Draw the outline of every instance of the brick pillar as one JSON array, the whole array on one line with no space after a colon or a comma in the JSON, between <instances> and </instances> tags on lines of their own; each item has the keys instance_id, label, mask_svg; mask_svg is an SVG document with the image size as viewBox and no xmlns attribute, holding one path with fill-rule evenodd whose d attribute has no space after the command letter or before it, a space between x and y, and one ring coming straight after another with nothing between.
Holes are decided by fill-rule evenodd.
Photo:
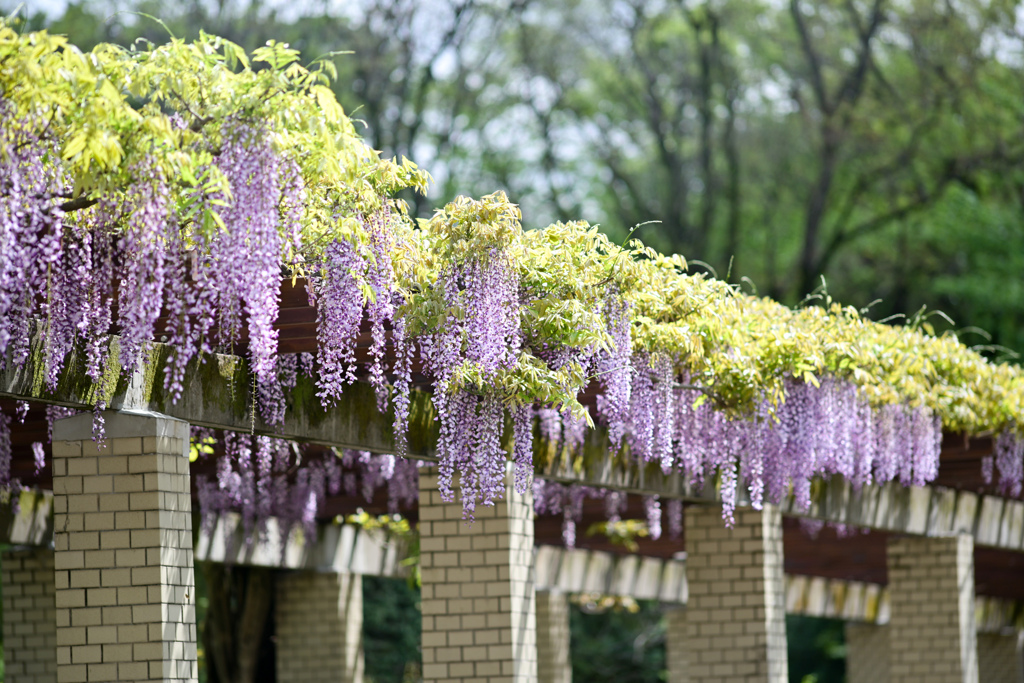
<instances>
[{"instance_id":1,"label":"brick pillar","mask_svg":"<svg viewBox=\"0 0 1024 683\"><path fill-rule=\"evenodd\" d=\"M685 510L688 591L687 645L689 652L689 680L693 683L788 683L781 514L778 508L766 504L762 512L748 508L736 510L734 529L725 528L720 507L693 505Z\"/></svg>"},{"instance_id":2,"label":"brick pillar","mask_svg":"<svg viewBox=\"0 0 1024 683\"><path fill-rule=\"evenodd\" d=\"M675 608L666 611L666 662L668 676L666 680L670 683L689 683L687 648L688 628L687 612L686 608Z\"/></svg>"},{"instance_id":3,"label":"brick pillar","mask_svg":"<svg viewBox=\"0 0 1024 683\"><path fill-rule=\"evenodd\" d=\"M62 683L93 681L197 681L195 605L189 465L189 426L185 422L150 413L105 412L106 442L101 446L92 440L92 415L83 414L55 422L53 456L57 649L57 679Z\"/></svg>"},{"instance_id":4,"label":"brick pillar","mask_svg":"<svg viewBox=\"0 0 1024 683\"><path fill-rule=\"evenodd\" d=\"M276 582L276 601L275 614L277 682L285 683L362 683L364 664L362 643L363 606L362 576L346 573L293 572L278 575Z\"/></svg>"},{"instance_id":5,"label":"brick pillar","mask_svg":"<svg viewBox=\"0 0 1024 683\"><path fill-rule=\"evenodd\" d=\"M891 611L890 626L890 679L892 683L915 683L926 680L930 683L978 683L977 649L975 627L973 561L973 538L963 534L947 538L890 537L888 545L888 576Z\"/></svg>"},{"instance_id":6,"label":"brick pillar","mask_svg":"<svg viewBox=\"0 0 1024 683\"><path fill-rule=\"evenodd\" d=\"M57 680L54 656L56 649L56 618L54 576L54 552L48 548L7 549L0 557L0 568L2 572L3 646L4 680L10 683L53 683Z\"/></svg>"},{"instance_id":7,"label":"brick pillar","mask_svg":"<svg viewBox=\"0 0 1024 683\"><path fill-rule=\"evenodd\" d=\"M537 648L538 666L538 682L543 683L572 683L572 672L570 642L570 619L568 598L564 593L547 591L536 593Z\"/></svg>"},{"instance_id":8,"label":"brick pillar","mask_svg":"<svg viewBox=\"0 0 1024 683\"><path fill-rule=\"evenodd\" d=\"M434 471L423 469L420 474L419 530L420 540L423 675L424 683L461 681L523 683L537 680L536 608L533 575L533 551L534 539L532 492L516 494L511 485L506 485L505 496L492 507L477 507L473 524L463 522L461 502L443 503Z\"/></svg>"},{"instance_id":9,"label":"brick pillar","mask_svg":"<svg viewBox=\"0 0 1024 683\"><path fill-rule=\"evenodd\" d=\"M847 622L845 626L846 662L847 683L889 683L889 626L864 623Z\"/></svg>"},{"instance_id":10,"label":"brick pillar","mask_svg":"<svg viewBox=\"0 0 1024 683\"><path fill-rule=\"evenodd\" d=\"M1021 683L1024 679L1024 671L1022 671L1022 655L1017 634L1008 635L987 633L977 635L977 646L980 683Z\"/></svg>"}]
</instances>

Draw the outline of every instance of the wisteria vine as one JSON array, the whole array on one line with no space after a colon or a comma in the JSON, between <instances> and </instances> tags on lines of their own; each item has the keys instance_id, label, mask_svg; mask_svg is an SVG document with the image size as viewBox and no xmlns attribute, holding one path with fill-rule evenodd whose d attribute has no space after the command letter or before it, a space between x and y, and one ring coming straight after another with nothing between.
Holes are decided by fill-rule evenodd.
<instances>
[{"instance_id":1,"label":"wisteria vine","mask_svg":"<svg viewBox=\"0 0 1024 683\"><path fill-rule=\"evenodd\" d=\"M527 492L534 469L535 436L572 467L594 457L657 464L665 472L682 471L692 485L717 488L728 523L737 504L761 505L792 495L800 506L810 505L813 479L841 475L858 486L891 481L917 486L936 478L942 430L997 435L994 456L982 464L984 477L1015 497L1024 485L1024 371L990 362L951 336L876 323L833 303L796 309L740 293L725 283L690 273L682 256L663 256L634 240L619 246L582 221L524 232L519 211L503 193L453 201L424 223L413 222L396 196L405 189L424 191L429 177L410 162L383 159L363 142L331 93L322 67L303 68L297 52L278 42L253 51L253 69L236 46L212 35L134 51L104 49L82 54L46 33L20 34L0 19L5 58L0 80L0 368L34 363L47 390L56 390L77 353L93 386L94 432L102 437L102 410L118 380L150 367L164 350L163 388L173 401L185 395L190 370L216 352L247 355L251 425L270 432L284 424L301 379L308 376L323 407L337 404L354 381L369 381L380 413L393 412L395 459L358 456L307 460L269 436L227 436L216 480L207 485L204 506L241 508L250 527L273 512L308 527L325 495L345 481L333 461L356 458L369 480L393 481L407 454L415 384L429 389L440 436L437 446L441 491L450 500L458 487L466 516L504 495L510 456L515 490ZM281 282L303 283L317 320L315 354L281 354ZM558 505L570 537L586 492L573 491ZM674 501L647 501L649 533L659 533L661 504L675 514ZM166 75L191 63L189 87L178 91ZM596 423L607 433L596 457L589 429ZM0 481L9 481L9 456L0 452ZM621 513L622 500L607 495L610 519Z\"/></svg>"}]
</instances>

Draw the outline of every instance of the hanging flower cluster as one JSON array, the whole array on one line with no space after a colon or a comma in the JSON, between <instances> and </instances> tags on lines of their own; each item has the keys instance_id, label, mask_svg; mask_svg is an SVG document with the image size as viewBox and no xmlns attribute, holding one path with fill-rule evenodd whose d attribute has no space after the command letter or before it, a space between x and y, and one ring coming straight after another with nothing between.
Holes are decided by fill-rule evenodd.
<instances>
[{"instance_id":1,"label":"hanging flower cluster","mask_svg":"<svg viewBox=\"0 0 1024 683\"><path fill-rule=\"evenodd\" d=\"M611 493L603 489L577 485L565 485L540 479L533 479L533 490L534 510L537 515L546 515L563 514L562 530L563 542L568 549L576 547L577 531L577 524L582 520L583 504L586 498L602 498Z\"/></svg>"},{"instance_id":2,"label":"hanging flower cluster","mask_svg":"<svg viewBox=\"0 0 1024 683\"><path fill-rule=\"evenodd\" d=\"M498 375L515 368L523 340L520 318L519 276L512 262L512 250L520 230L518 209L499 194L474 203L461 197L431 220L431 230L443 243L442 259L432 303L441 313L433 326L423 329L419 337L421 357L434 382L433 401L440 424L438 446L440 491L445 500L453 499L453 477L458 472L465 515L472 517L476 504L490 505L503 496L506 458L501 442L506 398L491 386ZM516 466L515 489L524 493L532 467L532 426L528 405L519 409L514 420Z\"/></svg>"},{"instance_id":3,"label":"hanging flower cluster","mask_svg":"<svg viewBox=\"0 0 1024 683\"><path fill-rule=\"evenodd\" d=\"M703 483L718 471L724 517L730 525L737 500L737 480L743 477L752 507L760 509L764 501L778 504L791 490L799 507L809 508L812 477L840 475L859 486L898 479L904 485L923 485L937 476L942 433L940 420L926 407L911 408L895 404L874 409L851 383L827 378L817 386L790 379L785 386L785 398L772 412L763 404L752 419L732 419L706 402L696 404L692 390L676 389L675 411L670 421L674 429L672 462L686 472L695 483Z\"/></svg>"},{"instance_id":4,"label":"hanging flower cluster","mask_svg":"<svg viewBox=\"0 0 1024 683\"><path fill-rule=\"evenodd\" d=\"M994 452L992 460L988 461L988 472L985 483L991 483L993 477L992 466L994 464L999 473L999 487L1000 491L1015 498L1021 495L1024 482L1024 439L1014 431L1003 431L996 437Z\"/></svg>"},{"instance_id":5,"label":"hanging flower cluster","mask_svg":"<svg viewBox=\"0 0 1024 683\"><path fill-rule=\"evenodd\" d=\"M345 472L343 476L343 490L347 496L363 495L367 503L371 502L376 491L386 486L388 493L388 509L391 514L414 507L418 501L418 479L421 462L415 461L389 454L379 455L364 451L344 450L341 456L341 462Z\"/></svg>"},{"instance_id":6,"label":"hanging flower cluster","mask_svg":"<svg viewBox=\"0 0 1024 683\"><path fill-rule=\"evenodd\" d=\"M326 497L343 492L349 496L363 495L369 503L378 487L388 486L388 505L391 512L409 508L418 500L418 466L415 462L389 455L375 455L367 452L351 451L336 454L332 451L318 452L306 446L276 438L224 432L220 439L213 430L193 427L193 444L205 458L220 450L215 477L200 477L197 483L199 503L207 523L213 522L219 512L240 511L247 539L256 538L270 518L276 518L287 526L298 525L310 540L316 540L316 522Z\"/></svg>"},{"instance_id":7,"label":"hanging flower cluster","mask_svg":"<svg viewBox=\"0 0 1024 683\"><path fill-rule=\"evenodd\" d=\"M607 521L612 525L622 521L621 517L626 505L626 493L619 491L590 487L575 484L567 485L536 478L533 483L534 510L537 515L562 515L562 540L567 548L576 548L577 526L583 517L583 503L587 498L604 500L604 510ZM658 540L662 537L663 512L659 496L645 496L643 501L647 535L653 540ZM683 529L682 502L676 498L668 502L668 520L670 535L673 540L680 538Z\"/></svg>"},{"instance_id":8,"label":"hanging flower cluster","mask_svg":"<svg viewBox=\"0 0 1024 683\"><path fill-rule=\"evenodd\" d=\"M0 489L5 490L20 488L19 483L11 481L11 460L12 456L11 449L10 424L10 417L0 412Z\"/></svg>"},{"instance_id":9,"label":"hanging flower cluster","mask_svg":"<svg viewBox=\"0 0 1024 683\"><path fill-rule=\"evenodd\" d=\"M611 348L599 355L596 361L597 377L604 387L604 392L597 398L597 412L603 419L609 430L609 439L614 446L620 444L626 431L633 385L631 381L633 370L631 338L631 324L629 312L629 304L614 292L609 292L604 311L612 344Z\"/></svg>"}]
</instances>

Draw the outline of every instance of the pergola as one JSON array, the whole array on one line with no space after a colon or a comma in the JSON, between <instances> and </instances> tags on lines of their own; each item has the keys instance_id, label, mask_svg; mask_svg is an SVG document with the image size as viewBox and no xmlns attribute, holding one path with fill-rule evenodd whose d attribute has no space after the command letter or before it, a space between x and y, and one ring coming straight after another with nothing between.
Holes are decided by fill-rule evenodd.
<instances>
[{"instance_id":1,"label":"pergola","mask_svg":"<svg viewBox=\"0 0 1024 683\"><path fill-rule=\"evenodd\" d=\"M361 574L396 575L407 548L372 531L330 522L364 501L313 491L337 467L336 448L419 459L417 506L407 512L418 533L425 681L568 681L567 593L585 591L657 599L669 606L668 656L671 681L787 681L786 612L846 618L850 681L1011 681L1020 676L1024 546L1024 373L919 325L888 326L830 301L796 310L688 272L684 258L659 254L635 241L619 246L582 221L525 232L518 208L501 193L452 202L427 222L406 216L398 192L424 189L429 178L408 161L386 160L363 143L331 92L325 62L302 67L294 50L273 41L251 55L214 36L133 51L102 45L87 55L44 33L22 35L0 21L0 486L24 485L4 519L3 596L6 676L10 681L196 680L195 559L279 568L276 658L280 682L360 679ZM638 553L581 534L575 548L563 547L558 518L536 513L530 479L623 494L627 519L663 501L684 504L682 535L638 540ZM305 507L271 507L270 489L251 488L194 539L192 515L213 462L189 458L197 427L310 444L322 468L224 458L223 488L259 477L305 492ZM281 381L282 354L315 353L317 362ZM56 421L49 439L44 404L84 411ZM853 535L826 528L814 539L801 532L801 520L829 523ZM582 528L599 515L593 500L580 511ZM561 438L545 430L543 415L560 419Z\"/></svg>"},{"instance_id":2,"label":"pergola","mask_svg":"<svg viewBox=\"0 0 1024 683\"><path fill-rule=\"evenodd\" d=\"M791 505L740 510L734 529L724 527L715 493L693 491L679 475L664 476L656 466L611 464L576 471L567 460L555 459L538 468L537 476L629 493L626 517L642 517L641 495L685 500L683 538L639 539L635 555L601 537L580 537L577 549L563 549L560 517L535 515L529 498L508 488L505 500L465 524L460 504L441 502L429 467L421 472L419 506L404 513L419 528L423 604L423 663L425 680L500 679L569 681L567 594L591 592L661 600L669 610L669 680L785 680L785 612L846 619L849 680L920 680L918 666L929 666L935 680L1017 681L1021 657L1017 642L1024 615L1024 502L998 495L981 480L981 459L992 451L991 439L944 438L938 479L928 486L870 485L857 490L839 477L823 483L809 511ZM357 646L362 619L359 574L399 576L406 548L380 534L330 522L360 506L383 512L385 504L337 494L322 507L318 543L310 544L274 524L259 544L246 543L237 516L225 515L192 546L193 477L189 473L187 424L244 432L254 429L247 401L226 398L248 389L243 375L210 371L242 364L224 356L190 373L183 400L170 404L150 367L122 380L107 415L107 445L93 443L91 413L64 419L54 425L53 465L35 474L31 443L44 439L46 424L41 402L86 409L91 383L71 361L55 392L42 389L34 363L9 368L0 375L1 407L26 399L35 407L12 430L13 473L39 489L3 524L11 549L4 556L4 630L8 680L121 680L149 676L168 679L195 677L195 637L192 559L278 567L286 572L278 582L277 655L279 680L359 680L362 654ZM332 411L292 404L282 428L255 422L255 431L326 446L390 452L390 417L365 408L374 401L368 385L356 383ZM315 348L314 310L283 286L282 344L295 353ZM409 457L433 461L435 432L425 391L415 393ZM808 518L858 528L847 536L827 527L813 539L797 521ZM599 500L585 503L582 529L603 518ZM195 473L211 467L202 461L190 464ZM136 632L139 619L153 626Z\"/></svg>"}]
</instances>

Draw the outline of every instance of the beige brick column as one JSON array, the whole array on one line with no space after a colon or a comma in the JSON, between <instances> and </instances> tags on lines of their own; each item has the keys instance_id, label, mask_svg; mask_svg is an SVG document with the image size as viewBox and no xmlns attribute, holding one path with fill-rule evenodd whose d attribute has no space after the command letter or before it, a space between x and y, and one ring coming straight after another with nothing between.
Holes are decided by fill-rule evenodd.
<instances>
[{"instance_id":1,"label":"beige brick column","mask_svg":"<svg viewBox=\"0 0 1024 683\"><path fill-rule=\"evenodd\" d=\"M189 424L156 414L105 412L105 444L99 445L92 439L92 415L84 414L57 421L54 427L53 458L57 648L57 678L61 683L150 680L197 681L195 602L189 474Z\"/></svg>"},{"instance_id":2,"label":"beige brick column","mask_svg":"<svg viewBox=\"0 0 1024 683\"><path fill-rule=\"evenodd\" d=\"M537 680L536 607L533 574L534 535L532 493L518 494L507 484L504 498L491 507L477 507L473 524L463 522L461 502L443 503L434 471L423 469L420 475L420 520L423 683L446 681L525 683Z\"/></svg>"},{"instance_id":3,"label":"beige brick column","mask_svg":"<svg viewBox=\"0 0 1024 683\"><path fill-rule=\"evenodd\" d=\"M540 591L536 595L537 646L538 668L538 682L543 683L572 683L572 671L570 641L570 618L568 597L562 592Z\"/></svg>"},{"instance_id":4,"label":"beige brick column","mask_svg":"<svg viewBox=\"0 0 1024 683\"><path fill-rule=\"evenodd\" d=\"M848 622L845 626L846 664L847 683L889 683L889 626Z\"/></svg>"},{"instance_id":5,"label":"beige brick column","mask_svg":"<svg viewBox=\"0 0 1024 683\"><path fill-rule=\"evenodd\" d=\"M890 683L978 683L978 674L974 603L973 538L963 534L948 538L890 537L887 552L888 575L891 612L890 625Z\"/></svg>"},{"instance_id":6,"label":"beige brick column","mask_svg":"<svg viewBox=\"0 0 1024 683\"><path fill-rule=\"evenodd\" d=\"M1017 634L1007 635L986 633L977 635L977 643L979 674L979 683L1022 683L1024 679L1024 674L1020 642Z\"/></svg>"},{"instance_id":7,"label":"beige brick column","mask_svg":"<svg viewBox=\"0 0 1024 683\"><path fill-rule=\"evenodd\" d=\"M359 574L339 573L293 572L278 575L276 582L275 621L277 682L282 683L362 683L364 664L362 643L363 606L362 578Z\"/></svg>"},{"instance_id":8,"label":"beige brick column","mask_svg":"<svg viewBox=\"0 0 1024 683\"><path fill-rule=\"evenodd\" d=\"M781 512L775 506L765 505L764 510L737 509L733 529L726 528L719 507L694 505L685 509L687 564L689 599L687 607L689 666L689 680L694 683L789 683L786 643Z\"/></svg>"},{"instance_id":9,"label":"beige brick column","mask_svg":"<svg viewBox=\"0 0 1024 683\"><path fill-rule=\"evenodd\" d=\"M56 648L56 618L54 576L54 552L48 548L7 549L0 557L0 567L2 571L4 680L8 683L53 683L57 680L55 656Z\"/></svg>"},{"instance_id":10,"label":"beige brick column","mask_svg":"<svg viewBox=\"0 0 1024 683\"><path fill-rule=\"evenodd\" d=\"M667 681L671 683L689 683L687 646L688 630L687 610L683 608L674 608L666 611L666 660L668 676Z\"/></svg>"}]
</instances>

